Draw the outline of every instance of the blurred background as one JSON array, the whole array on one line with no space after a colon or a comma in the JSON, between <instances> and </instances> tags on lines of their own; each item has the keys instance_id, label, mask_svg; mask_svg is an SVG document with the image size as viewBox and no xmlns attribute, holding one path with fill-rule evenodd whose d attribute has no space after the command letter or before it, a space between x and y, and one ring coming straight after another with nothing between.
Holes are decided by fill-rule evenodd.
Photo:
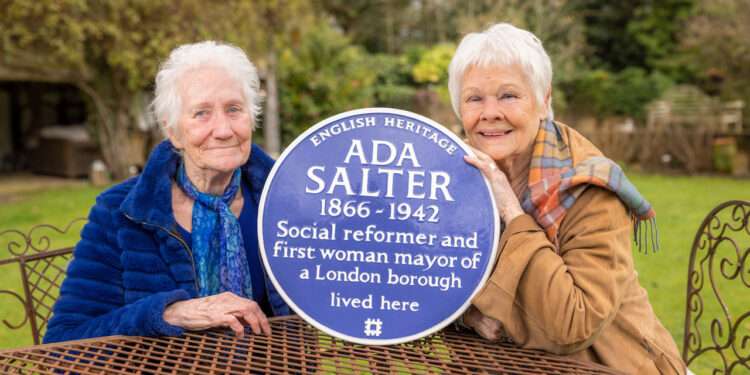
<instances>
[{"instance_id":1,"label":"blurred background","mask_svg":"<svg viewBox=\"0 0 750 375\"><path fill-rule=\"evenodd\" d=\"M198 0L167 1L3 0L0 30L0 172L30 171L77 176L88 174L93 159L101 159L112 178L120 179L141 168L149 149L162 138L147 109L158 64L178 44L208 39L224 40L245 49L260 69L266 106L256 140L276 155L301 131L330 115L354 108L383 106L407 109L428 116L459 133L458 121L449 106L446 68L461 36L502 20L532 31L542 40L554 63L553 102L557 119L578 128L617 161L652 171L664 170L688 173L716 172L748 175L748 110L744 110L750 94L750 4L744 0L643 0L613 2L601 0L481 0L468 2L448 0L271 0L206 2ZM77 148L74 156L60 158L67 148Z\"/></svg>"},{"instance_id":2,"label":"blurred background","mask_svg":"<svg viewBox=\"0 0 750 375\"><path fill-rule=\"evenodd\" d=\"M0 0L0 205L0 228L26 228L42 223L62 224L77 216L85 216L96 194L109 184L139 172L151 148L163 138L148 111L156 68L172 48L184 43L210 39L227 41L244 49L259 69L265 106L255 142L276 156L301 132L326 117L350 109L381 106L410 110L429 117L460 134L460 125L451 108L447 92L447 68L454 49L464 34L504 20L536 33L553 60L555 117L584 133L610 157L624 165L638 187L656 208L663 250L655 255L634 253L643 284L649 291L657 312L682 347L688 253L698 225L712 207L727 199L750 199L750 110L750 0L473 0L322 0L174 1ZM22 335L0 327L0 347L23 345ZM740 289L735 304L750 307L750 294ZM6 250L0 235L0 254Z\"/></svg>"}]
</instances>

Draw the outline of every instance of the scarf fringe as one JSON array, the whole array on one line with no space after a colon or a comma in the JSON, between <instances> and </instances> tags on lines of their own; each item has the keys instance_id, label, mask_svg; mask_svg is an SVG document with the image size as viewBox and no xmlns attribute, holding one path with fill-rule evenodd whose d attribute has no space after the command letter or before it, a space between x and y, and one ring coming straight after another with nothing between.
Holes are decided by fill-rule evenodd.
<instances>
[{"instance_id":1,"label":"scarf fringe","mask_svg":"<svg viewBox=\"0 0 750 375\"><path fill-rule=\"evenodd\" d=\"M660 242L658 229L655 216L645 219L641 219L634 215L631 215L632 219L634 222L634 240L639 252L644 252L647 256L650 247L652 253L659 251L659 242Z\"/></svg>"}]
</instances>

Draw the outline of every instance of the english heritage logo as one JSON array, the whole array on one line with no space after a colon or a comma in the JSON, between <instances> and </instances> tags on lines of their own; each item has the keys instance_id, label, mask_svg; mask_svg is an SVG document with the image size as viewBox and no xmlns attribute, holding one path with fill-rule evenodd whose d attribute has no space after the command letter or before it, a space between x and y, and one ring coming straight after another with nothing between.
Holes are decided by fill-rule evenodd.
<instances>
[{"instance_id":1,"label":"english heritage logo","mask_svg":"<svg viewBox=\"0 0 750 375\"><path fill-rule=\"evenodd\" d=\"M471 151L453 134L431 120L410 112L384 108L370 108L343 113L318 123L295 140L283 153L272 170L261 197L259 219L259 236L262 259L273 283L290 306L309 323L335 337L363 344L393 344L414 340L435 332L456 319L468 306L491 272L499 235L499 223L489 185L479 171L465 162L463 156Z\"/></svg>"}]
</instances>

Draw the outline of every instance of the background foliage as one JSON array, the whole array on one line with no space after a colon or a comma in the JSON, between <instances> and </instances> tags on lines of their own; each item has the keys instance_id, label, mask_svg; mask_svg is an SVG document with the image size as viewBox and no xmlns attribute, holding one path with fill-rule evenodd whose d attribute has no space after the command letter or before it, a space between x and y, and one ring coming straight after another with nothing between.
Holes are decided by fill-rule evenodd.
<instances>
[{"instance_id":1,"label":"background foliage","mask_svg":"<svg viewBox=\"0 0 750 375\"><path fill-rule=\"evenodd\" d=\"M743 0L636 0L624 2L597 0L479 0L468 2L429 0L324 0L312 2L301 0L229 0L208 5L198 0L144 0L103 2L88 0L0 0L0 68L50 80L72 81L85 93L90 105L90 123L116 176L122 175L130 161L124 158L122 139L138 129L157 66L176 45L204 39L222 39L244 48L260 68L267 105L261 137L273 154L303 130L327 116L358 106L388 106L432 112L436 98L441 106L449 108L446 85L446 67L461 36L497 22L509 22L534 32L544 43L554 65L553 102L558 117L569 118L585 114L600 119L613 115L633 118L642 127L646 105L675 84L690 84L718 98L750 100L750 38L750 3ZM448 125L457 122L448 109L445 116L427 112Z\"/></svg>"},{"instance_id":2,"label":"background foliage","mask_svg":"<svg viewBox=\"0 0 750 375\"><path fill-rule=\"evenodd\" d=\"M283 140L288 143L311 125L331 114L350 109L373 106L375 94L373 87L377 77L375 65L363 48L350 43L349 38L333 29L330 25L324 23L313 26L301 39L294 48L284 48L280 54L279 77L281 89L280 93L283 123L285 124Z\"/></svg>"}]
</instances>

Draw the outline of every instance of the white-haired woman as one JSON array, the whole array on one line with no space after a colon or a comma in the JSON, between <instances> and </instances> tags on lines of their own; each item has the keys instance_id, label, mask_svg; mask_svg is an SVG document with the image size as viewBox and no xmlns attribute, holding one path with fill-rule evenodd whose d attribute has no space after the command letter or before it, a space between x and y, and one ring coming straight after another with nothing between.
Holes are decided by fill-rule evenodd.
<instances>
[{"instance_id":1,"label":"white-haired woman","mask_svg":"<svg viewBox=\"0 0 750 375\"><path fill-rule=\"evenodd\" d=\"M648 220L636 228L642 239L653 223L654 212L649 204L627 180L620 168L572 128L553 120L551 105L552 70L550 60L540 41L531 33L508 24L497 24L480 33L470 33L460 43L449 67L449 88L454 109L462 122L466 137L478 156L465 158L490 180L499 214L506 226L499 243L499 257L492 275L463 317L463 322L490 340L509 340L523 347L544 350L606 365L634 374L685 373L673 339L655 315L634 269L631 248L633 221Z\"/></svg>"},{"instance_id":2,"label":"white-haired woman","mask_svg":"<svg viewBox=\"0 0 750 375\"><path fill-rule=\"evenodd\" d=\"M247 324L254 333L271 334L267 316L290 314L289 309L266 276L259 260L256 219L259 196L273 160L251 142L256 117L259 111L258 78L255 68L241 49L230 45L208 41L175 48L156 76L154 112L168 139L154 149L141 174L107 190L98 197L77 245L44 339L49 342L110 335L178 335L185 331L224 326L242 335Z\"/></svg>"}]
</instances>

